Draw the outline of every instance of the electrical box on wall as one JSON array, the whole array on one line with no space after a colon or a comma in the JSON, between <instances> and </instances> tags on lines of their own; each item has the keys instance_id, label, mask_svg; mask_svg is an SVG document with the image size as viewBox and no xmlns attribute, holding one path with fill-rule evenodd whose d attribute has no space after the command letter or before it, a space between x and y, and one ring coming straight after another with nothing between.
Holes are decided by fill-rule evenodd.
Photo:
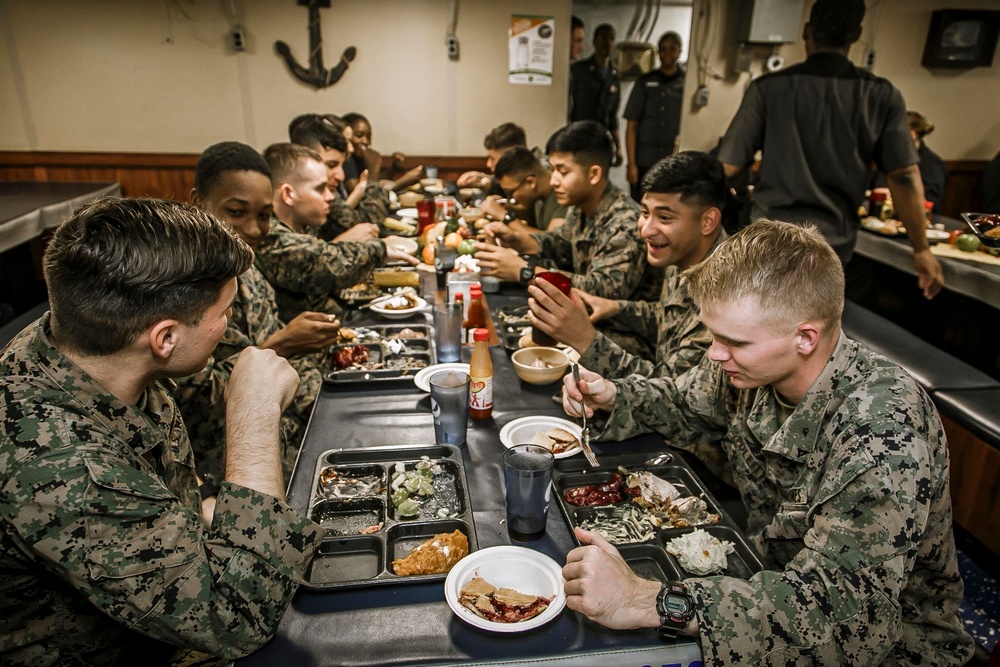
<instances>
[{"instance_id":1,"label":"electrical box on wall","mask_svg":"<svg viewBox=\"0 0 1000 667\"><path fill-rule=\"evenodd\" d=\"M806 0L740 0L741 13L737 41L747 43L775 44L796 42L801 36L801 21Z\"/></svg>"}]
</instances>

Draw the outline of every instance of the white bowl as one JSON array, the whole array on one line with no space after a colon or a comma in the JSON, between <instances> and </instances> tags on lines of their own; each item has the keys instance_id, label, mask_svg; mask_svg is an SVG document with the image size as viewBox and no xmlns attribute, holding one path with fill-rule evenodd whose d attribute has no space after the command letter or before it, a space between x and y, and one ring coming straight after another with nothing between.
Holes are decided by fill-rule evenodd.
<instances>
[{"instance_id":1,"label":"white bowl","mask_svg":"<svg viewBox=\"0 0 1000 667\"><path fill-rule=\"evenodd\" d=\"M371 306L370 310L388 319L404 319L422 310L427 306L427 302L422 297L412 297L416 300L416 305L412 307L404 309L389 309L385 308L385 303L376 304Z\"/></svg>"},{"instance_id":2,"label":"white bowl","mask_svg":"<svg viewBox=\"0 0 1000 667\"><path fill-rule=\"evenodd\" d=\"M582 440L582 427L578 424L558 417L542 415L517 418L501 428L499 436L503 445L508 449L520 444L530 443L536 434L545 432L555 428L561 428L574 435L578 440ZM556 459L568 458L582 452L582 446L577 446L554 455Z\"/></svg>"},{"instance_id":3,"label":"white bowl","mask_svg":"<svg viewBox=\"0 0 1000 667\"><path fill-rule=\"evenodd\" d=\"M548 556L529 548L516 546L498 546L475 551L458 562L448 574L444 586L446 600L455 615L464 622L484 630L503 633L516 633L542 626L557 617L565 606L566 602L561 566ZM475 614L460 604L459 595L462 588L477 575L496 587L512 588L522 593L553 598L548 607L539 615L520 623L503 623L490 621Z\"/></svg>"},{"instance_id":4,"label":"white bowl","mask_svg":"<svg viewBox=\"0 0 1000 667\"><path fill-rule=\"evenodd\" d=\"M560 380L565 374L570 362L565 353L557 348L551 347L529 346L516 351L510 356L517 375L524 381L530 384L539 385L550 384ZM533 362L540 359L552 367L538 368L531 366Z\"/></svg>"}]
</instances>

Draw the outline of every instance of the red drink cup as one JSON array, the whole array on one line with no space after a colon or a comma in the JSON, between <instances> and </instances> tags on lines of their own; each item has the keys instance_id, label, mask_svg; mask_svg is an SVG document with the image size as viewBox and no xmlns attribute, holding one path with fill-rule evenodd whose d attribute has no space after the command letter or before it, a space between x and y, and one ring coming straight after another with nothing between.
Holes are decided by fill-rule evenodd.
<instances>
[{"instance_id":1,"label":"red drink cup","mask_svg":"<svg viewBox=\"0 0 1000 667\"><path fill-rule=\"evenodd\" d=\"M435 223L436 219L436 206L434 200L430 199L425 199L417 202L418 230L419 235L429 226Z\"/></svg>"},{"instance_id":2,"label":"red drink cup","mask_svg":"<svg viewBox=\"0 0 1000 667\"><path fill-rule=\"evenodd\" d=\"M564 274L557 272L546 271L536 274L535 281L544 280L554 285L565 295L569 296L570 290L572 285L571 278ZM539 346L552 347L556 345L557 341L551 336L535 327L532 327L532 342Z\"/></svg>"}]
</instances>

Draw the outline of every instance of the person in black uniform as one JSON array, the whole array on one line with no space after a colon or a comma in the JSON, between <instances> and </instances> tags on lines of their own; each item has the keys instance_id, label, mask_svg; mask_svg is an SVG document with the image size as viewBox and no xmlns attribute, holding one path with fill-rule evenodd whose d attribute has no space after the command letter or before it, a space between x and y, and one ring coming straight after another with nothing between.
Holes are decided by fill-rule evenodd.
<instances>
[{"instance_id":1,"label":"person in black uniform","mask_svg":"<svg viewBox=\"0 0 1000 667\"><path fill-rule=\"evenodd\" d=\"M627 103L624 116L627 122L626 131L627 180L631 186L631 196L637 201L641 201L643 193L640 185L647 171L662 158L673 153L679 131L685 72L677 65L682 48L682 40L678 33L669 30L661 36L658 43L658 53L661 64L660 68L644 75L637 80Z\"/></svg>"},{"instance_id":2,"label":"person in black uniform","mask_svg":"<svg viewBox=\"0 0 1000 667\"><path fill-rule=\"evenodd\" d=\"M933 213L941 214L947 178L947 169L943 159L939 156L925 144L924 138L934 130L934 125L918 112L907 111L907 122L911 138L917 151L919 160L918 165L924 189L924 196L925 200L933 203ZM886 178L884 172L878 172L872 187L886 187Z\"/></svg>"},{"instance_id":3,"label":"person in black uniform","mask_svg":"<svg viewBox=\"0 0 1000 667\"><path fill-rule=\"evenodd\" d=\"M609 24L601 24L595 30L593 39L594 53L590 58L579 60L570 65L570 101L569 122L588 120L596 121L609 130L614 141L615 151L612 166L619 166L622 161L621 144L617 114L620 101L621 80L618 72L611 61L611 55L614 49L616 34L614 27Z\"/></svg>"}]
</instances>

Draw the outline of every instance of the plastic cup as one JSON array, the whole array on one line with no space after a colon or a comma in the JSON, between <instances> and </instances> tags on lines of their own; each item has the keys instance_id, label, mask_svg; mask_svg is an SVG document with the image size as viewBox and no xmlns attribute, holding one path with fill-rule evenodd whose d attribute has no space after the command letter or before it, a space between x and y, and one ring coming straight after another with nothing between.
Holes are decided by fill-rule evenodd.
<instances>
[{"instance_id":1,"label":"plastic cup","mask_svg":"<svg viewBox=\"0 0 1000 667\"><path fill-rule=\"evenodd\" d=\"M503 460L506 494L506 517L509 536L516 541L529 541L539 539L545 532L547 513L551 492L551 476L554 463L554 457L551 451L544 447L530 444L521 444L504 451Z\"/></svg>"},{"instance_id":2,"label":"plastic cup","mask_svg":"<svg viewBox=\"0 0 1000 667\"><path fill-rule=\"evenodd\" d=\"M438 242L435 249L435 267L437 275L437 290L444 290L446 286L447 275L454 267L457 256L457 250Z\"/></svg>"},{"instance_id":3,"label":"plastic cup","mask_svg":"<svg viewBox=\"0 0 1000 667\"><path fill-rule=\"evenodd\" d=\"M416 206L418 223L418 234L422 234L425 229L436 222L436 207L435 202L431 199L425 199L417 202Z\"/></svg>"},{"instance_id":4,"label":"plastic cup","mask_svg":"<svg viewBox=\"0 0 1000 667\"><path fill-rule=\"evenodd\" d=\"M434 423L436 442L455 445L465 445L469 410L469 392L470 378L468 374L451 370L435 372L429 379L431 394L431 406Z\"/></svg>"},{"instance_id":5,"label":"plastic cup","mask_svg":"<svg viewBox=\"0 0 1000 667\"><path fill-rule=\"evenodd\" d=\"M544 280L556 286L563 294L568 296L572 285L572 281L570 277L562 273L546 271L535 275L534 281ZM534 344L545 347L552 347L556 346L557 342L552 336L534 327L533 326L531 337Z\"/></svg>"},{"instance_id":6,"label":"plastic cup","mask_svg":"<svg viewBox=\"0 0 1000 667\"><path fill-rule=\"evenodd\" d=\"M437 362L440 363L460 361L461 353L461 340L463 328L463 307L457 303L450 304L435 304L434 311L435 339Z\"/></svg>"}]
</instances>

